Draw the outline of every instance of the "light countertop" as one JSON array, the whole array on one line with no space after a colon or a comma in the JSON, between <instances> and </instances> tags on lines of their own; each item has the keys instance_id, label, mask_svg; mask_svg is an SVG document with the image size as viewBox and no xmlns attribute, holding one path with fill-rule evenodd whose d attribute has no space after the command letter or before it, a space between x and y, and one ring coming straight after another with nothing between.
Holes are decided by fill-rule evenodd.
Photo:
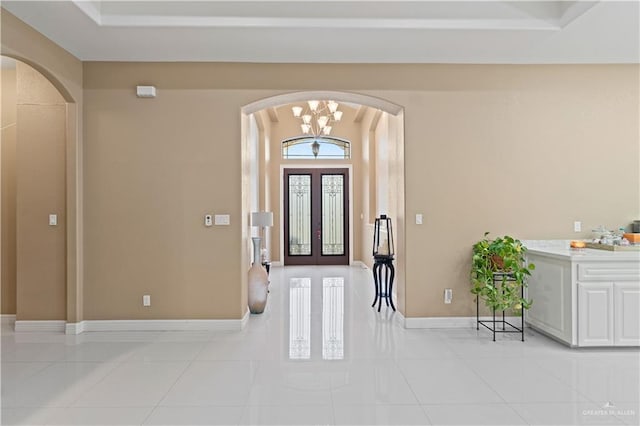
<instances>
[{"instance_id":1,"label":"light countertop","mask_svg":"<svg viewBox=\"0 0 640 426\"><path fill-rule=\"evenodd\" d=\"M529 253L545 255L558 258L569 259L572 261L635 261L640 262L640 251L612 251L586 248L582 249L574 249L570 248L570 240L524 240L523 243L527 248Z\"/></svg>"}]
</instances>

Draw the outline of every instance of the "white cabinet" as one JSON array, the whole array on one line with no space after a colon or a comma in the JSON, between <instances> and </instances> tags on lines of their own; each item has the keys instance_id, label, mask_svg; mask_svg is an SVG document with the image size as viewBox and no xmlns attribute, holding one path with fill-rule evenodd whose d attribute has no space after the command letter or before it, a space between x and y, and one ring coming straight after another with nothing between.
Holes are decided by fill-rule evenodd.
<instances>
[{"instance_id":1,"label":"white cabinet","mask_svg":"<svg viewBox=\"0 0 640 426\"><path fill-rule=\"evenodd\" d=\"M639 263L619 262L580 262L576 264L578 275L578 346L640 346L640 282L639 275L640 267Z\"/></svg>"},{"instance_id":2,"label":"white cabinet","mask_svg":"<svg viewBox=\"0 0 640 426\"><path fill-rule=\"evenodd\" d=\"M619 283L578 283L578 346L640 346L640 282L621 282Z\"/></svg>"},{"instance_id":3,"label":"white cabinet","mask_svg":"<svg viewBox=\"0 0 640 426\"><path fill-rule=\"evenodd\" d=\"M621 282L619 283L614 283L614 344L618 346L640 346L640 282Z\"/></svg>"},{"instance_id":4,"label":"white cabinet","mask_svg":"<svg viewBox=\"0 0 640 426\"><path fill-rule=\"evenodd\" d=\"M640 253L602 253L598 250L590 250L574 252L566 250L529 249L528 260L537 266L528 282L527 296L533 300L533 304L528 313L527 324L540 331L573 346L640 346Z\"/></svg>"},{"instance_id":5,"label":"white cabinet","mask_svg":"<svg viewBox=\"0 0 640 426\"><path fill-rule=\"evenodd\" d=\"M610 346L614 344L614 308L613 283L578 283L578 346Z\"/></svg>"},{"instance_id":6,"label":"white cabinet","mask_svg":"<svg viewBox=\"0 0 640 426\"><path fill-rule=\"evenodd\" d=\"M573 324L572 315L572 283L571 264L560 259L538 256L529 256L529 260L535 263L536 267L528 281L527 298L532 299L533 303L531 307L526 313L526 320L528 324L558 339L573 345L572 339L572 328Z\"/></svg>"}]
</instances>

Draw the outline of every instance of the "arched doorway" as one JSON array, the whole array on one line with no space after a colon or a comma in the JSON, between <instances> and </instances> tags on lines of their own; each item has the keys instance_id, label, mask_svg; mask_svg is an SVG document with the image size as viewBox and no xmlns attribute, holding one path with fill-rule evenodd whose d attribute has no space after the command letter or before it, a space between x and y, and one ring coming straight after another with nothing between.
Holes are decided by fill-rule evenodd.
<instances>
[{"instance_id":1,"label":"arched doorway","mask_svg":"<svg viewBox=\"0 0 640 426\"><path fill-rule=\"evenodd\" d=\"M3 117L2 172L2 266L3 315L15 315L15 330L49 330L64 331L67 323L78 321L81 311L78 283L80 265L78 253L78 178L79 162L78 157L77 110L75 102L63 85L47 71L24 60L2 56L3 65L2 82Z\"/></svg>"},{"instance_id":2,"label":"arched doorway","mask_svg":"<svg viewBox=\"0 0 640 426\"><path fill-rule=\"evenodd\" d=\"M283 181L286 167L294 167L310 169L316 167L340 167L347 163L334 162L330 163L311 160L286 163L280 161L283 151L273 148L281 142L281 136L296 137L291 134L286 135L270 131L269 127L280 126L274 120L284 121L291 112L291 106L314 99L331 100L352 106L356 111L351 119L358 122L359 128L353 150L354 156L360 156L356 164L348 164L352 178L350 194L364 193L360 200L352 201L349 207L350 251L349 264L363 263L371 266L372 227L373 219L381 214L387 214L395 219L398 253L398 269L403 271L404 257L402 251L404 236L403 222L404 212L404 127L402 107L379 98L355 93L327 91L311 91L283 94L260 100L245 106L242 110L243 175L249 179L243 179L243 217L247 218L250 212L256 209L274 210L274 223L271 246L275 265L283 263L286 240L284 234L283 202L285 198ZM404 277L402 272L398 280L398 299L404 299ZM255 151L261 149L268 149L267 158L273 165L267 165ZM243 233L247 240L251 229L247 220L243 225ZM250 255L244 254L245 259L250 259ZM399 300L402 311L404 302Z\"/></svg>"}]
</instances>

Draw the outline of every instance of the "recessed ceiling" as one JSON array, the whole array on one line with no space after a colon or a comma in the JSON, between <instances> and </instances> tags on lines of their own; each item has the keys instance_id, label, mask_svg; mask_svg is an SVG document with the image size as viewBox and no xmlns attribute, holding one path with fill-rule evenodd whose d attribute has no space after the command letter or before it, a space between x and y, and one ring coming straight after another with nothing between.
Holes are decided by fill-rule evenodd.
<instances>
[{"instance_id":1,"label":"recessed ceiling","mask_svg":"<svg viewBox=\"0 0 640 426\"><path fill-rule=\"evenodd\" d=\"M143 61L201 61L358 63L638 63L640 55L639 6L637 1L378 1L361 0L211 1L3 1L2 6L82 60Z\"/></svg>"}]
</instances>

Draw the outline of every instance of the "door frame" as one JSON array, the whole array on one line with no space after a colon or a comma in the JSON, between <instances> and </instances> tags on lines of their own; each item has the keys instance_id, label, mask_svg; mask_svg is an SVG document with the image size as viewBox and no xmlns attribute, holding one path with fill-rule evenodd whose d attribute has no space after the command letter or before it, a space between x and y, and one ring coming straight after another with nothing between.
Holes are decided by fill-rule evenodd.
<instances>
[{"instance_id":1,"label":"door frame","mask_svg":"<svg viewBox=\"0 0 640 426\"><path fill-rule=\"evenodd\" d=\"M348 169L348 188L349 192L348 209L348 224L349 228L348 233L348 257L349 265L353 265L354 261L353 256L353 220L354 216L353 207L353 201L354 197L353 190L353 169L352 164L331 163L323 162L317 162L314 159L312 164L299 162L285 163L280 165L279 180L279 199L278 201L280 206L279 225L280 255L281 263L284 264L285 241L284 236L284 170L289 168L306 169Z\"/></svg>"}]
</instances>

